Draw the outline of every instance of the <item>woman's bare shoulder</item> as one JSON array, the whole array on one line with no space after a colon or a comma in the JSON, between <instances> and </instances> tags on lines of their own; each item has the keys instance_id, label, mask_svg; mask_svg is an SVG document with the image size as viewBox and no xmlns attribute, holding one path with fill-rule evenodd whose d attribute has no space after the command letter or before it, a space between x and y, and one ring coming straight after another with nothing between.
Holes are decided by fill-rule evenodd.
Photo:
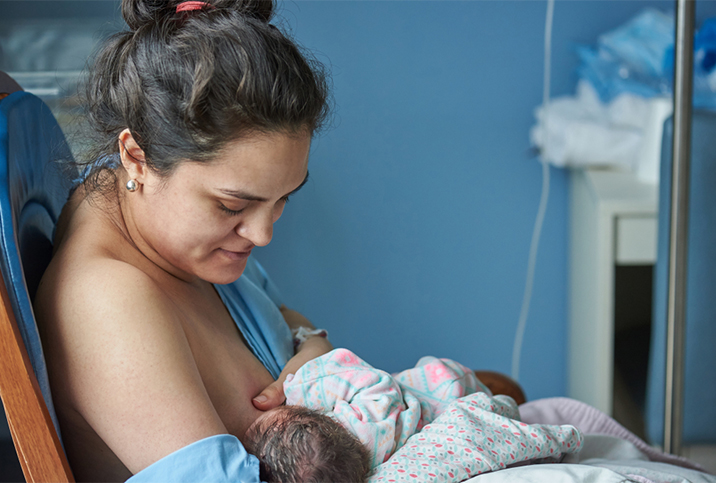
<instances>
[{"instance_id":1,"label":"woman's bare shoulder","mask_svg":"<svg viewBox=\"0 0 716 483\"><path fill-rule=\"evenodd\" d=\"M74 313L79 310L103 312L103 307L111 307L117 297L141 297L143 293L154 298L161 294L160 288L135 261L140 258L115 221L117 216L100 205L92 203L86 195L83 199L80 187L68 201L63 209L56 228L54 254L39 286L36 305L52 307L52 315L64 316L63 307L71 308Z\"/></svg>"},{"instance_id":2,"label":"woman's bare shoulder","mask_svg":"<svg viewBox=\"0 0 716 483\"><path fill-rule=\"evenodd\" d=\"M55 256L42 279L38 291L35 305L44 313L59 321L66 319L81 324L84 319L100 319L109 322L126 316L124 307L141 306L151 301L156 311L171 313L163 302L166 298L158 284L139 268L123 260L77 247L71 251L64 251Z\"/></svg>"},{"instance_id":3,"label":"woman's bare shoulder","mask_svg":"<svg viewBox=\"0 0 716 483\"><path fill-rule=\"evenodd\" d=\"M116 247L122 244L122 240L113 240L96 227L76 230L59 244L38 288L35 305L42 313L57 321L68 319L79 322L86 316L105 313L110 310L120 317L121 311L117 313L116 300L123 298L136 299L137 304L146 297L151 297L161 303L162 298L160 289L154 281L138 267L121 255L122 249Z\"/></svg>"},{"instance_id":4,"label":"woman's bare shoulder","mask_svg":"<svg viewBox=\"0 0 716 483\"><path fill-rule=\"evenodd\" d=\"M181 323L181 313L158 281L108 247L79 243L59 249L42 281L35 301L36 311L43 335L54 392L58 392L56 403L66 410L78 413L131 472L136 472L175 450L205 437L227 432L206 392Z\"/></svg>"}]
</instances>

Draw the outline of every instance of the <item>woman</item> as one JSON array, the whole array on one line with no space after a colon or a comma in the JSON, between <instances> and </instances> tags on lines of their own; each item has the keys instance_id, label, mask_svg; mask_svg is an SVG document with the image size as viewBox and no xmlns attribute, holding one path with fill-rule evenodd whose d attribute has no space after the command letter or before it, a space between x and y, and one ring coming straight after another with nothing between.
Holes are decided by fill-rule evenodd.
<instances>
[{"instance_id":1,"label":"woman","mask_svg":"<svg viewBox=\"0 0 716 483\"><path fill-rule=\"evenodd\" d=\"M249 257L252 249L270 242L273 224L280 217L290 194L305 184L311 137L326 116L325 77L280 30L270 25L273 3L265 0L212 0L206 2L123 0L122 13L130 29L111 38L98 53L88 84L89 118L98 135L96 159L66 205L56 233L55 255L42 281L35 303L66 453L78 481L122 481L177 450L208 437L227 433L241 440L249 426L262 412L283 403L282 383L288 373L333 347L309 330L294 357L289 328L313 327L303 316L282 306L267 309L260 317L279 319L283 327L255 332L245 329L228 301L237 296L248 309L269 299L270 285L265 276L257 286L219 285L235 283L248 265L255 274L262 270ZM256 346L265 335L269 346L290 347L282 372L280 354L267 356Z\"/></svg>"}]
</instances>

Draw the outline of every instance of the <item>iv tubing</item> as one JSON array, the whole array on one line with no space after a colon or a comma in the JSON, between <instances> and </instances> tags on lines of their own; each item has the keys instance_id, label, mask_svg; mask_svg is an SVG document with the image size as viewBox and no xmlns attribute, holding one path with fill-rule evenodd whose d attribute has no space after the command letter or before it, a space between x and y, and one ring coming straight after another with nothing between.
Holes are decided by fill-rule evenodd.
<instances>
[{"instance_id":1,"label":"iv tubing","mask_svg":"<svg viewBox=\"0 0 716 483\"><path fill-rule=\"evenodd\" d=\"M512 377L515 381L519 381L519 371L521 351L531 300L539 242L549 197L550 185L550 168L544 156L540 160L542 167L542 189L537 216L535 222L529 253L527 274L521 311L516 331L513 348L512 369ZM547 0L547 9L545 21L544 53L543 98L542 104L545 114L544 122L545 126L543 131L546 138L542 144L545 151L548 145L548 134L549 130L547 125L549 120L548 107L550 95L551 49L552 28L554 12L554 0Z\"/></svg>"}]
</instances>

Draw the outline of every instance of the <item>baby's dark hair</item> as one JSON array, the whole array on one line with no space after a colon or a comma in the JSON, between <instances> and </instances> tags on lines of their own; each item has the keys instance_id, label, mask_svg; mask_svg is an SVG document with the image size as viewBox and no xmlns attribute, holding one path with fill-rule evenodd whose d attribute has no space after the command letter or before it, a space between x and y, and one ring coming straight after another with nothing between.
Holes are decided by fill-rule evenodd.
<instances>
[{"instance_id":1,"label":"baby's dark hair","mask_svg":"<svg viewBox=\"0 0 716 483\"><path fill-rule=\"evenodd\" d=\"M122 13L129 29L110 38L96 54L85 88L89 122L96 134L86 164L97 159L110 159L118 153L118 136L125 128L129 130L145 154L148 166L161 176L169 175L179 162L187 160L202 162L212 159L227 143L258 133L312 134L321 127L328 114L328 95L327 78L322 65L270 22L274 13L274 0L208 0L202 9L176 12L181 0L122 0ZM90 179L98 189L101 167L101 163L91 168Z\"/></svg>"},{"instance_id":2,"label":"baby's dark hair","mask_svg":"<svg viewBox=\"0 0 716 483\"><path fill-rule=\"evenodd\" d=\"M310 483L365 482L371 469L369 451L358 439L339 423L328 416L318 411L299 406L287 406L281 409L285 415L276 423L259 424L259 427L247 434L246 449L260 460L260 479L269 483Z\"/></svg>"}]
</instances>

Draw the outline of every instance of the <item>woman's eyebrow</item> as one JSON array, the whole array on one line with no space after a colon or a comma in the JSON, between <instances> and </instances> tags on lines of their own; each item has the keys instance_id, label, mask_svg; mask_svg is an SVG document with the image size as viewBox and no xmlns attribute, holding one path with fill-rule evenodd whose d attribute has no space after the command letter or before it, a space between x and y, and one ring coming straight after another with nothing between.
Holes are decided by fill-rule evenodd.
<instances>
[{"instance_id":1,"label":"woman's eyebrow","mask_svg":"<svg viewBox=\"0 0 716 483\"><path fill-rule=\"evenodd\" d=\"M309 178L309 172L307 171L306 175L303 180L298 187L293 190L284 196L285 197L291 196L292 195L299 191L307 182Z\"/></svg>"},{"instance_id":2,"label":"woman's eyebrow","mask_svg":"<svg viewBox=\"0 0 716 483\"><path fill-rule=\"evenodd\" d=\"M227 195L244 200L253 201L264 202L269 200L263 197L258 196L239 190L218 189L220 192ZM300 190L307 182L309 178L309 173L307 172L305 177L299 186L284 196L284 197L288 197L294 194Z\"/></svg>"}]
</instances>

